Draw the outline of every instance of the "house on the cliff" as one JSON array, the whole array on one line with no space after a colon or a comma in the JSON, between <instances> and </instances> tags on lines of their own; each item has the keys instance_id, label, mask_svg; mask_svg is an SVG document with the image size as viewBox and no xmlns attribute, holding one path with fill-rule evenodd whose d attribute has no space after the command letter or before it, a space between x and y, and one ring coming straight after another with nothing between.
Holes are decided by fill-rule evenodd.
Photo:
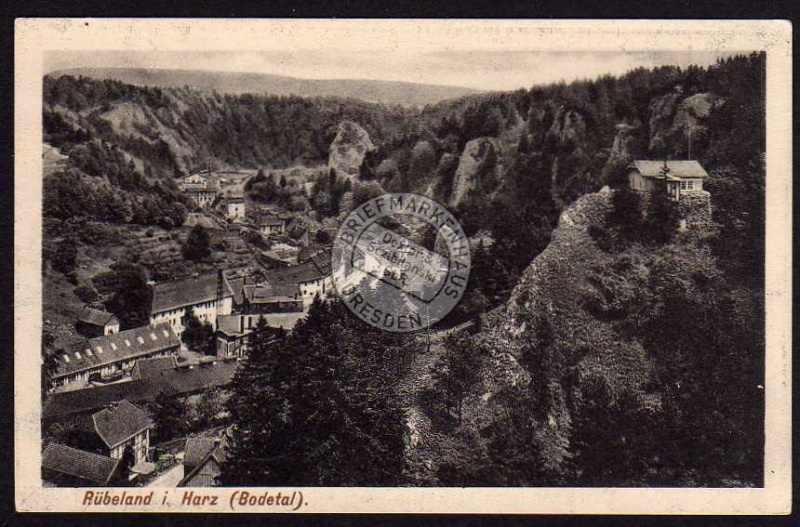
<instances>
[{"instance_id":1,"label":"house on the cliff","mask_svg":"<svg viewBox=\"0 0 800 527\"><path fill-rule=\"evenodd\" d=\"M631 189L642 192L653 192L665 185L667 193L675 200L679 200L684 193L695 193L703 190L703 182L709 176L697 160L681 160L677 161L671 160L660 161L656 160L635 160L627 166L627 177Z\"/></svg>"}]
</instances>

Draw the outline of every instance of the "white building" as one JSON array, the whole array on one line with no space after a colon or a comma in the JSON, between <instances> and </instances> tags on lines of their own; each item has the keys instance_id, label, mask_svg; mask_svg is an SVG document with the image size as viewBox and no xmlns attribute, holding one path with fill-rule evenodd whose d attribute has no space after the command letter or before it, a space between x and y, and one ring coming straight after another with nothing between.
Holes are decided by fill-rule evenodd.
<instances>
[{"instance_id":1,"label":"white building","mask_svg":"<svg viewBox=\"0 0 800 527\"><path fill-rule=\"evenodd\" d=\"M635 160L627 168L628 183L631 189L643 192L653 192L661 185L666 185L667 193L676 200L680 199L681 194L688 192L698 192L703 190L703 181L709 176L698 161L691 160L669 161L645 160Z\"/></svg>"},{"instance_id":2,"label":"white building","mask_svg":"<svg viewBox=\"0 0 800 527\"><path fill-rule=\"evenodd\" d=\"M217 315L231 315L233 293L229 284L222 272L218 272L176 281L158 283L153 285L151 306L149 320L152 325L166 322L170 324L179 337L183 332L185 318L192 310L201 322L208 323L216 330L217 324Z\"/></svg>"},{"instance_id":3,"label":"white building","mask_svg":"<svg viewBox=\"0 0 800 527\"><path fill-rule=\"evenodd\" d=\"M306 262L285 268L272 270L265 273L267 283L274 286L285 285L295 285L299 287L305 310L311 305L315 296L319 295L321 299L334 292L331 275L331 251L327 250L319 253Z\"/></svg>"},{"instance_id":4,"label":"white building","mask_svg":"<svg viewBox=\"0 0 800 527\"><path fill-rule=\"evenodd\" d=\"M226 216L228 220L235 221L244 220L245 216L245 205L244 198L240 197L226 197Z\"/></svg>"}]
</instances>

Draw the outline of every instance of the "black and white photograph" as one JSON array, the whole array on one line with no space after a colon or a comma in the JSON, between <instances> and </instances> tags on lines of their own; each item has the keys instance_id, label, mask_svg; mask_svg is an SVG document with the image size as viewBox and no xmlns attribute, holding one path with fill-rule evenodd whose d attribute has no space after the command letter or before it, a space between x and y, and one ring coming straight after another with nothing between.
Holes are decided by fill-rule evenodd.
<instances>
[{"instance_id":1,"label":"black and white photograph","mask_svg":"<svg viewBox=\"0 0 800 527\"><path fill-rule=\"evenodd\" d=\"M694 492L788 490L790 365L790 267L791 208L790 129L770 127L767 94L791 81L768 73L769 67L788 62L790 27L753 22L741 29L708 23L707 33L736 34L733 44L690 27L663 32L657 24L604 23L593 31L534 21L308 21L219 24L207 41L201 35L215 21L95 21L31 22L29 29L74 37L37 46L25 106L31 131L24 149L32 192L15 214L33 233L20 253L34 306L24 316L28 338L15 378L31 411L17 414L17 445L32 456L17 486L72 498L47 504L33 499L27 507L90 511L179 510L309 512L347 506L345 488L367 493L366 510L481 509L477 489L531 513L544 505L525 492L621 492L632 510L681 506L636 498L635 489L690 489ZM722 507L722 494L697 495L693 507ZM315 488L336 493L322 507ZM762 506L788 511L789 503L776 499ZM755 495L743 494L742 508L761 503Z\"/></svg>"}]
</instances>

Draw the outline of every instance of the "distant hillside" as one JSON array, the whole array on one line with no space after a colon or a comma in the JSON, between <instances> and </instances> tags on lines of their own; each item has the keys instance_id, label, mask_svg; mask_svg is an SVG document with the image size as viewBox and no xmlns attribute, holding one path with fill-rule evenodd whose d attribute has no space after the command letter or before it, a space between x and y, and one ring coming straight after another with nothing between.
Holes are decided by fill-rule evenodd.
<instances>
[{"instance_id":1,"label":"distant hillside","mask_svg":"<svg viewBox=\"0 0 800 527\"><path fill-rule=\"evenodd\" d=\"M52 78L64 75L83 76L98 79L111 79L135 85L167 88L188 86L215 90L221 93L236 94L250 93L254 94L293 95L304 97L328 96L339 97L350 97L366 101L386 104L418 107L481 92L469 88L397 82L350 79L340 80L309 80L269 74L200 71L196 70L181 70L118 68L72 68L51 73Z\"/></svg>"}]
</instances>

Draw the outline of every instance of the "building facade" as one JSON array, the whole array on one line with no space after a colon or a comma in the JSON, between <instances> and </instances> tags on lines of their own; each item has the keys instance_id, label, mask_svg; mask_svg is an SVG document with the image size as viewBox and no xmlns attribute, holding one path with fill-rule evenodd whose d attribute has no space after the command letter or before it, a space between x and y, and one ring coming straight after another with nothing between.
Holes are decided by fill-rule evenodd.
<instances>
[{"instance_id":1,"label":"building facade","mask_svg":"<svg viewBox=\"0 0 800 527\"><path fill-rule=\"evenodd\" d=\"M151 305L149 319L151 325L166 323L171 325L176 334L180 337L185 328L185 321L188 314L192 312L201 322L210 324L216 331L218 316L231 314L233 302L233 292L222 271L176 281L157 283L153 285Z\"/></svg>"},{"instance_id":2,"label":"building facade","mask_svg":"<svg viewBox=\"0 0 800 527\"><path fill-rule=\"evenodd\" d=\"M79 315L77 320L76 327L80 333L89 338L117 333L120 331L120 323L116 316L111 313L85 306Z\"/></svg>"},{"instance_id":3,"label":"building facade","mask_svg":"<svg viewBox=\"0 0 800 527\"><path fill-rule=\"evenodd\" d=\"M51 388L64 387L77 389L85 386L92 379L102 380L120 373L128 374L138 359L171 355L177 354L180 348L180 339L170 325L161 323L137 328L90 339L81 346L68 353L63 353L55 356L56 367L50 382Z\"/></svg>"},{"instance_id":4,"label":"building facade","mask_svg":"<svg viewBox=\"0 0 800 527\"><path fill-rule=\"evenodd\" d=\"M660 189L665 189L669 196L678 201L682 194L703 191L703 182L709 175L697 161L691 160L669 161L635 160L627 168L627 175L629 187L634 190L642 192L654 192Z\"/></svg>"}]
</instances>

